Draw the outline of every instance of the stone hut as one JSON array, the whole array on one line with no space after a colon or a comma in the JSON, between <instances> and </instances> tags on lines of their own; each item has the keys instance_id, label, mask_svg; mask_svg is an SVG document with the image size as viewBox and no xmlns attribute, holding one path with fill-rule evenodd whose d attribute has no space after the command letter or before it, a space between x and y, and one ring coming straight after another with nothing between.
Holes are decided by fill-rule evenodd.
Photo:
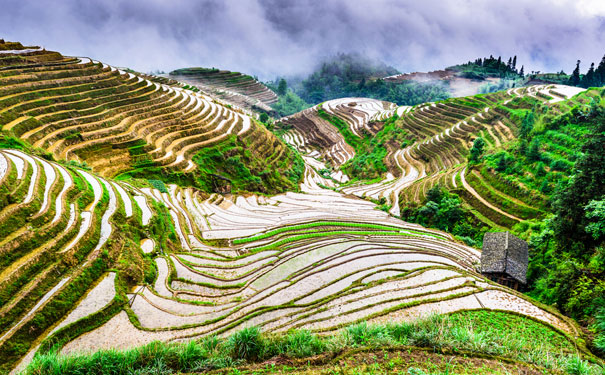
<instances>
[{"instance_id":1,"label":"stone hut","mask_svg":"<svg viewBox=\"0 0 605 375\"><path fill-rule=\"evenodd\" d=\"M481 272L491 280L512 288L518 290L525 286L528 266L528 243L507 232L499 232L497 233L486 233L483 242L483 249L481 257Z\"/></svg>"}]
</instances>

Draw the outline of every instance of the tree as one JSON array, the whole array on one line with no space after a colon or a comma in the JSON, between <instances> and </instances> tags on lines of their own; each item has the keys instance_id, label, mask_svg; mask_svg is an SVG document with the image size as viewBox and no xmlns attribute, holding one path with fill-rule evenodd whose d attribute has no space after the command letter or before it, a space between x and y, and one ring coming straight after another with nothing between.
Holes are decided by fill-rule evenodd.
<instances>
[{"instance_id":1,"label":"tree","mask_svg":"<svg viewBox=\"0 0 605 375\"><path fill-rule=\"evenodd\" d=\"M517 72L516 71L517 57L516 55L513 57L512 66L513 71Z\"/></svg>"},{"instance_id":2,"label":"tree","mask_svg":"<svg viewBox=\"0 0 605 375\"><path fill-rule=\"evenodd\" d=\"M479 158L483 153L485 145L485 141L480 137L479 137L477 138L476 138L471 149L470 150L469 161L472 163L478 163L479 159Z\"/></svg>"},{"instance_id":3,"label":"tree","mask_svg":"<svg viewBox=\"0 0 605 375\"><path fill-rule=\"evenodd\" d=\"M281 96L283 96L286 94L287 90L287 83L285 79L283 78L282 77L279 81L277 90L277 94Z\"/></svg>"},{"instance_id":4,"label":"tree","mask_svg":"<svg viewBox=\"0 0 605 375\"><path fill-rule=\"evenodd\" d=\"M578 86L580 83L580 66L581 60L577 60L577 62L576 67L572 73L572 75L570 78L570 85L574 86Z\"/></svg>"},{"instance_id":5,"label":"tree","mask_svg":"<svg viewBox=\"0 0 605 375\"><path fill-rule=\"evenodd\" d=\"M585 206L586 218L591 221L585 228L586 232L592 235L595 240L605 239L605 196L603 196L601 200L594 200L590 201L588 205Z\"/></svg>"},{"instance_id":6,"label":"tree","mask_svg":"<svg viewBox=\"0 0 605 375\"><path fill-rule=\"evenodd\" d=\"M595 72L596 85L601 86L605 85L605 56L603 56L603 57Z\"/></svg>"},{"instance_id":7,"label":"tree","mask_svg":"<svg viewBox=\"0 0 605 375\"><path fill-rule=\"evenodd\" d=\"M532 142L530 143L529 148L527 155L530 160L535 161L539 161L540 159L540 143L537 138L534 138Z\"/></svg>"},{"instance_id":8,"label":"tree","mask_svg":"<svg viewBox=\"0 0 605 375\"><path fill-rule=\"evenodd\" d=\"M262 114L261 112L259 119L261 122L266 124L269 119L269 117L267 113L263 112Z\"/></svg>"},{"instance_id":9,"label":"tree","mask_svg":"<svg viewBox=\"0 0 605 375\"><path fill-rule=\"evenodd\" d=\"M553 222L554 232L561 249L566 249L574 256L580 256L588 254L597 246L598 242L586 229L592 220L585 215L586 206L592 201L601 199L605 190L605 153L603 153L603 144L605 144L605 114L603 110L598 110L594 118L589 120L596 125L582 148L582 155L575 164L573 174L569 182L555 197L553 207L555 218Z\"/></svg>"},{"instance_id":10,"label":"tree","mask_svg":"<svg viewBox=\"0 0 605 375\"><path fill-rule=\"evenodd\" d=\"M523 64L519 72L520 77L524 77L524 67Z\"/></svg>"},{"instance_id":11,"label":"tree","mask_svg":"<svg viewBox=\"0 0 605 375\"><path fill-rule=\"evenodd\" d=\"M594 63L592 63L588 71L584 76L582 79L581 86L585 88L586 88L590 87L594 85L595 70Z\"/></svg>"},{"instance_id":12,"label":"tree","mask_svg":"<svg viewBox=\"0 0 605 375\"><path fill-rule=\"evenodd\" d=\"M535 123L534 112L532 111L528 113L527 113L525 117L523 118L522 123L520 129L520 135L519 133L520 138L524 139L528 139L530 134L533 129L534 121Z\"/></svg>"}]
</instances>

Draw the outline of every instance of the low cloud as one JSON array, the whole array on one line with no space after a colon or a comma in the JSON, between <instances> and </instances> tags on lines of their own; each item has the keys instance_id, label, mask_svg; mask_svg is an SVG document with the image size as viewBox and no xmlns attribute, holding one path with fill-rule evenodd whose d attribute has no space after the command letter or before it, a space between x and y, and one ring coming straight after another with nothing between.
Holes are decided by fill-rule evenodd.
<instances>
[{"instance_id":1,"label":"low cloud","mask_svg":"<svg viewBox=\"0 0 605 375\"><path fill-rule=\"evenodd\" d=\"M525 71L538 70L545 71L572 70L576 60L581 59L584 72L592 61L598 63L605 52L605 8L600 0L521 0L495 1L473 0L428 0L418 1L374 0L370 2L338 0L246 0L230 1L208 0L90 0L38 1L4 0L0 20L0 37L29 44L38 44L68 55L88 56L118 66L125 66L141 71L168 70L190 66L218 67L257 75L263 79L271 79L278 75L306 74L323 58L339 52L359 52L388 63L405 72L434 70L487 55L518 56L519 65L525 65Z\"/></svg>"}]
</instances>

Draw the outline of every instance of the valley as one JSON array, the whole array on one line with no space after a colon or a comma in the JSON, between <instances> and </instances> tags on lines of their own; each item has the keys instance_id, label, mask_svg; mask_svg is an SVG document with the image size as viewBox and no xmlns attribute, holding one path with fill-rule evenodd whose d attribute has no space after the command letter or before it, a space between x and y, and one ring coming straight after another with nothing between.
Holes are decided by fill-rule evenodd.
<instances>
[{"instance_id":1,"label":"valley","mask_svg":"<svg viewBox=\"0 0 605 375\"><path fill-rule=\"evenodd\" d=\"M135 358L191 354L188 361L167 360L166 373L216 371L237 367L252 374L267 361L281 358L304 374L303 358L312 357L318 372L352 365L367 370L362 358L375 354L386 358L378 366L388 366L391 352L408 361L414 348L422 372L447 355L460 372L479 363L494 371L503 362L508 370L565 371L573 365L602 372L602 362L584 323L594 311L581 316L571 304L550 305L535 289L528 294L494 282L481 272L481 238L487 231L511 231L528 240L543 227L553 208L549 203L559 185L576 180L570 176L588 153L591 135L602 119L605 90L601 87L580 88L555 83L521 86L494 92L406 105L373 98L350 97L327 100L289 116L263 119L279 96L251 76L212 69L182 69L165 76L142 74L83 57L71 57L10 41L0 47L0 373L78 373L90 354L112 363L127 362L136 370ZM439 222L449 208L438 204L456 202L456 214ZM316 345L294 354L291 341L300 336L298 345ZM541 280L535 270L549 263L530 264L531 281ZM511 341L510 329L527 342ZM391 367L411 372L400 360ZM601 190L597 179L586 192Z\"/></svg>"}]
</instances>

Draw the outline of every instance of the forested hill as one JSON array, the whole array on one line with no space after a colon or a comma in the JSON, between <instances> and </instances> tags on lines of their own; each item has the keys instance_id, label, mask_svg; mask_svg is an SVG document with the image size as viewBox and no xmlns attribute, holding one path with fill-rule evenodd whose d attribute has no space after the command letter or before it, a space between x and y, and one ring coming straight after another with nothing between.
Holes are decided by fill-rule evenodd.
<instances>
[{"instance_id":1,"label":"forested hill","mask_svg":"<svg viewBox=\"0 0 605 375\"><path fill-rule=\"evenodd\" d=\"M362 97L383 100L402 105L413 105L425 102L444 99L450 97L446 84L441 82L421 83L411 81L403 82L389 82L383 78L400 73L396 69L383 63L358 54L339 54L326 60L320 64L315 71L303 79L289 78L276 79L273 83L268 81L267 85L275 90L280 97L280 101L273 106L281 116L285 116L299 111L309 106L333 99L345 97Z\"/></svg>"}]
</instances>

